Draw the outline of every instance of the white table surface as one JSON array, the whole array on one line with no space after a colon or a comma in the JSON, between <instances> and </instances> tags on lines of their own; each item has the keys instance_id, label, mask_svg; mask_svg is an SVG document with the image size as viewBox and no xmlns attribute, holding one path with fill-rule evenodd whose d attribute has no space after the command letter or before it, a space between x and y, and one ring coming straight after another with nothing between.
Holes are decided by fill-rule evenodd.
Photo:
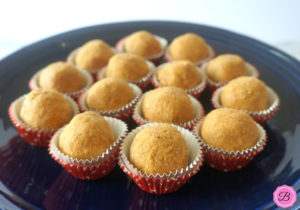
<instances>
[{"instance_id":1,"label":"white table surface","mask_svg":"<svg viewBox=\"0 0 300 210\"><path fill-rule=\"evenodd\" d=\"M108 0L104 1L98 0L73 1L65 0L54 0L50 1L30 0L23 1L15 0L0 1L0 60L6 56L23 47L44 38L73 29L98 24L132 20L165 20L184 21L214 26L240 33L265 42L281 49L294 57L300 58L300 1L298 0L230 0L172 0L167 1L157 0L146 1L138 0Z\"/></svg>"}]
</instances>

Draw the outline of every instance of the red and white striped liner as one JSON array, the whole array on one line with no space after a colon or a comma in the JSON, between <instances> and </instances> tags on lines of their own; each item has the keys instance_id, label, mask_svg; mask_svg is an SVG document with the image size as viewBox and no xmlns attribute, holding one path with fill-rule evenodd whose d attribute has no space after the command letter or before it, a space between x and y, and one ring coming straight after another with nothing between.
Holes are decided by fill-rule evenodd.
<instances>
[{"instance_id":1,"label":"red and white striped liner","mask_svg":"<svg viewBox=\"0 0 300 210\"><path fill-rule=\"evenodd\" d=\"M77 68L82 75L84 76L86 83L85 87L77 91L69 93L62 93L65 95L69 96L75 100L77 100L77 99L79 96L81 94L89 88L93 83L93 79L92 77L87 71L80 69L77 66ZM33 76L30 80L28 85L31 91L32 90L33 90L41 88L39 84L39 78L41 71L41 70L39 71L33 75Z\"/></svg>"},{"instance_id":2,"label":"red and white striped liner","mask_svg":"<svg viewBox=\"0 0 300 210\"><path fill-rule=\"evenodd\" d=\"M145 58L146 59L152 62L156 65L158 65L163 58L166 48L168 44L168 41L164 38L157 35L153 35L160 44L162 51L157 54L153 56ZM129 36L125 36L125 37L118 41L115 46L116 50L122 53L126 52L124 45L126 40L128 37Z\"/></svg>"},{"instance_id":3,"label":"red and white striped liner","mask_svg":"<svg viewBox=\"0 0 300 210\"><path fill-rule=\"evenodd\" d=\"M16 128L21 137L28 143L31 144L38 146L47 146L51 138L58 129L53 129L49 130L33 128L27 125L21 120L19 116L22 105L25 99L26 95L20 97L13 102L11 104L8 110L9 115L10 119ZM67 96L64 96L70 103L73 110L73 116L74 116L79 113L79 109L77 105L73 99Z\"/></svg>"},{"instance_id":4,"label":"red and white striped liner","mask_svg":"<svg viewBox=\"0 0 300 210\"><path fill-rule=\"evenodd\" d=\"M83 180L93 180L101 178L105 176L110 173L113 168L115 167L119 153L119 147L122 141L125 137L127 133L128 129L126 124L120 120L113 118L108 117L104 117L109 124L113 131L115 138L115 142L104 152L100 155L95 158L89 159L81 159L73 158L62 153L60 150L58 145L59 141L59 137L64 128L62 128L58 131L55 134L52 138L49 145L49 153L53 159L65 168L65 170L72 174L74 176Z\"/></svg>"},{"instance_id":5,"label":"red and white striped liner","mask_svg":"<svg viewBox=\"0 0 300 210\"><path fill-rule=\"evenodd\" d=\"M207 57L199 61L195 62L195 66L196 64L199 68L200 67L205 63L207 62L216 56L215 50L209 45L207 44L208 49L208 53L209 53ZM174 61L174 60L169 53L169 47L168 47L165 52L164 58L166 62L170 62Z\"/></svg>"},{"instance_id":6,"label":"red and white striped liner","mask_svg":"<svg viewBox=\"0 0 300 210\"><path fill-rule=\"evenodd\" d=\"M260 74L256 67L251 64L247 62L245 64L248 72L248 76L255 77L255 78L259 78ZM229 82L215 82L213 81L206 75L207 80L208 86L210 89L211 90L213 91L218 88L222 86L223 86ZM205 70L209 62L205 62L201 68L205 74L207 73L206 72Z\"/></svg>"},{"instance_id":7,"label":"red and white striped liner","mask_svg":"<svg viewBox=\"0 0 300 210\"><path fill-rule=\"evenodd\" d=\"M195 118L190 121L179 124L177 125L179 126L189 130L192 130L194 126L198 122L205 116L205 112L203 107L201 103L195 98L194 97L189 95L189 97L191 101L194 108L195 114ZM142 103L143 99L147 93L145 93L139 100L136 105L134 109L133 118L135 122L139 125L143 125L149 123L154 123L144 118L142 111Z\"/></svg>"},{"instance_id":8,"label":"red and white striped liner","mask_svg":"<svg viewBox=\"0 0 300 210\"><path fill-rule=\"evenodd\" d=\"M251 148L240 151L224 151L224 150L212 147L204 142L200 134L199 133L201 129L204 119L195 126L193 132L199 139L204 152L204 158L206 163L211 167L224 172L239 170L249 164L255 156L259 154L263 149L267 142L267 136L266 132L260 124L256 123L257 128L259 132L260 136L256 144Z\"/></svg>"},{"instance_id":9,"label":"red and white striped liner","mask_svg":"<svg viewBox=\"0 0 300 210\"><path fill-rule=\"evenodd\" d=\"M89 109L86 103L86 99L88 91L85 92L79 96L78 101L78 105L80 109L82 112L87 111L94 111L98 113L103 116L105 116L117 118L122 120L126 122L130 121L133 111L135 105L138 101L142 95L142 93L141 89L136 85L128 83L131 88L133 92L135 97L129 103L122 107L118 109L110 111L100 111Z\"/></svg>"},{"instance_id":10,"label":"red and white striped liner","mask_svg":"<svg viewBox=\"0 0 300 210\"><path fill-rule=\"evenodd\" d=\"M199 97L200 95L204 90L207 84L206 76L204 72L198 66L197 69L199 72L201 76L201 80L200 84L190 89L185 89L185 92L195 97ZM167 63L164 63L157 67L153 74L151 81L152 85L156 88L159 88L164 86L158 81L157 75L156 75L160 68L161 68L165 65L167 65Z\"/></svg>"},{"instance_id":11,"label":"red and white striped liner","mask_svg":"<svg viewBox=\"0 0 300 210\"><path fill-rule=\"evenodd\" d=\"M95 70L89 70L83 69L80 67L76 65L76 61L75 60L76 56L79 51L81 47L79 47L77 48L72 51L71 52L68 56L66 61L73 64L73 65L77 66L77 68L81 69L91 74L95 82L97 80L97 76L98 72L102 70L104 68L102 68ZM115 48L111 47L111 49L116 55L118 52Z\"/></svg>"},{"instance_id":12,"label":"red and white striped liner","mask_svg":"<svg viewBox=\"0 0 300 210\"><path fill-rule=\"evenodd\" d=\"M261 124L263 124L272 117L273 117L278 110L280 106L280 99L274 90L273 90L269 87L267 87L268 94L269 98L269 102L270 106L265 110L254 112L255 111L242 110L244 111L248 114L257 122ZM220 87L213 92L211 100L212 104L214 108L220 108L224 107L221 105L220 99L220 95L224 87L225 86L221 87Z\"/></svg>"},{"instance_id":13,"label":"red and white striped liner","mask_svg":"<svg viewBox=\"0 0 300 210\"><path fill-rule=\"evenodd\" d=\"M147 65L149 70L149 73L144 77L137 81L129 81L127 82L132 83L138 86L142 89L143 92L147 91L150 83L150 81L154 71L155 71L155 65L151 62L146 60ZM106 68L105 66L101 71L99 71L97 75L96 80L100 80L104 78L105 78Z\"/></svg>"},{"instance_id":14,"label":"red and white striped liner","mask_svg":"<svg viewBox=\"0 0 300 210\"><path fill-rule=\"evenodd\" d=\"M129 156L130 147L134 138L138 132L144 128L149 126L161 124L162 123L151 123L139 127L131 131L121 144L119 160L119 164L121 168L127 175L131 177L136 184L143 190L150 193L157 194L164 194L173 192L177 190L183 186L187 180L188 180L195 174L199 171L203 161L203 157L202 148L197 137L195 136L189 131L179 126L173 125L183 136L186 142L189 149L189 162L187 167L175 172L176 173L170 172L171 173L161 175L157 174L156 175L150 174L150 175L143 173L137 169L130 163Z\"/></svg>"}]
</instances>

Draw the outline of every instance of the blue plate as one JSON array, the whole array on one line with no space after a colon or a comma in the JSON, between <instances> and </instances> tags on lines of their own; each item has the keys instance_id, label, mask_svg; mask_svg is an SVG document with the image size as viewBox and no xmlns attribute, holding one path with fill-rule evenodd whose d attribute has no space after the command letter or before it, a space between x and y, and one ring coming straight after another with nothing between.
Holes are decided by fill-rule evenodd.
<instances>
[{"instance_id":1,"label":"blue plate","mask_svg":"<svg viewBox=\"0 0 300 210\"><path fill-rule=\"evenodd\" d=\"M7 199L14 204L24 208L71 209L141 209L249 209L260 208L271 209L276 207L272 200L273 192L277 186L285 184L293 186L299 196L300 183L300 62L273 47L247 37L223 30L201 25L173 22L128 22L95 26L72 31L49 38L22 49L4 59L0 63L0 189L3 199ZM100 38L113 45L121 38L130 33L142 29L146 29L171 41L174 37L186 32L194 32L200 34L213 46L217 54L226 53L235 53L240 55L259 69L262 79L277 92L281 99L281 107L277 114L264 126L269 138L267 146L246 168L236 172L227 173L214 170L205 165L200 170L183 188L176 192L168 195L153 195L142 191L117 166L109 176L96 181L82 181L73 177L68 173L48 155L46 148L34 147L24 142L18 134L9 119L7 112L9 104L17 97L28 92L28 82L30 78L37 70L53 61L65 60L69 52L90 39ZM209 104L210 93L208 89L199 99L205 104L206 112L212 108Z\"/></svg>"}]
</instances>

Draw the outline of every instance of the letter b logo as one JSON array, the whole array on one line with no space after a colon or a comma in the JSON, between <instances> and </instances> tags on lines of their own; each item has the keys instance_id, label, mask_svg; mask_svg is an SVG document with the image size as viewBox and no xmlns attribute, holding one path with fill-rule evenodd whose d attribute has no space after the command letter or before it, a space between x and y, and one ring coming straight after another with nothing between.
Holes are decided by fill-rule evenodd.
<instances>
[{"instance_id":1,"label":"letter b logo","mask_svg":"<svg viewBox=\"0 0 300 210\"><path fill-rule=\"evenodd\" d=\"M291 187L286 185L283 185L283 186L276 187L278 188L274 191L273 195L273 199L277 206L280 207L285 208L293 206L293 205L296 201L297 197L295 190Z\"/></svg>"}]
</instances>

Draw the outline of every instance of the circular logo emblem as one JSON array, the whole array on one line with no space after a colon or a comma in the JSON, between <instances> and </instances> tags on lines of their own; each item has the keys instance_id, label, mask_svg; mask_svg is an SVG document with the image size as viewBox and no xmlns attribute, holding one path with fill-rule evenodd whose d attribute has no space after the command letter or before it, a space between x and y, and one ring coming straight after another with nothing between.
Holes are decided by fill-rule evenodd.
<instances>
[{"instance_id":1,"label":"circular logo emblem","mask_svg":"<svg viewBox=\"0 0 300 210\"><path fill-rule=\"evenodd\" d=\"M273 200L279 208L280 207L285 208L293 206L293 205L296 201L297 197L296 191L291 187L286 185L284 185L277 187L277 188L273 193Z\"/></svg>"}]
</instances>

